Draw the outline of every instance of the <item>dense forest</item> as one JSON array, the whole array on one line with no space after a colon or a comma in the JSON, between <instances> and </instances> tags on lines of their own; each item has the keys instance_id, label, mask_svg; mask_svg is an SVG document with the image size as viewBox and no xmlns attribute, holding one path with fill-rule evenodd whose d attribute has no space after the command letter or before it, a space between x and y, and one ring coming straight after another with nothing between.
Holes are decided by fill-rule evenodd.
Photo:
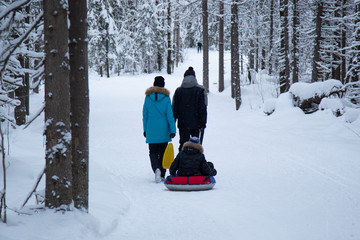
<instances>
[{"instance_id":1,"label":"dense forest","mask_svg":"<svg viewBox=\"0 0 360 240\"><path fill-rule=\"evenodd\" d=\"M231 6L236 5L238 9L238 38L241 74L248 70L263 71L278 77L285 91L291 83L299 81L315 82L330 79L337 79L344 83L359 80L360 19L359 14L360 3L356 0L267 0L209 1L191 0L164 1L154 0L88 0L88 44L89 67L100 74L108 77L112 74L131 73L152 73L166 68L169 75L182 59L184 48L195 47L197 42L207 42L210 49L215 50L222 49L231 50L231 38L234 33ZM36 89L43 77L44 67L44 56L42 6L42 1L34 0L24 0L12 1L2 0L0 5L1 33L0 58L2 92L15 94L19 100L27 95L28 89ZM17 107L18 125L25 121L23 115L27 112L26 101L21 101L21 105ZM208 38L203 40L203 2L206 2L207 14Z\"/></svg>"},{"instance_id":2,"label":"dense forest","mask_svg":"<svg viewBox=\"0 0 360 240\"><path fill-rule=\"evenodd\" d=\"M0 114L1 120L14 126L27 124L30 120L29 97L30 93L37 92L40 84L46 84L48 79L56 79L63 84L51 85L49 80L45 91L46 97L46 107L39 106L38 112L45 110L47 145L47 164L51 164L65 148L53 150L60 140L62 144L69 147L65 150L81 148L85 156L74 156L81 151L73 151L73 158L86 158L86 146L67 146L75 143L79 135L87 136L87 129L79 134L77 127L82 120L86 126L88 119L87 72L88 68L103 76L159 72L165 69L170 75L184 57L184 49L195 47L198 42L204 43L204 85L208 91L206 79L207 50L219 51L219 58L223 57L223 51L231 51L232 71L232 80L235 86L233 96L238 100L237 109L241 104L239 76L246 76L252 72L263 72L276 77L281 92L286 92L294 82L316 82L331 79L339 80L343 85L360 81L360 1L356 0L161 0L103 0L73 1L7 0L0 0ZM67 201L50 200L51 190L49 186L48 200L56 207L71 202L71 193L65 193ZM219 67L219 91L223 91L223 67ZM44 56L51 56L61 55L62 59L53 62ZM79 200L79 207L87 207L86 192L84 198ZM64 112L58 111L60 102L65 99ZM59 17L63 23L60 27L59 21L53 21L52 17ZM68 140L68 132L72 132L72 142ZM75 98L80 91L84 98ZM63 177L74 178L79 173ZM86 55L86 58L76 59L79 55ZM74 73L75 66L82 74ZM66 179L62 189L68 188ZM78 163L86 170L86 164ZM58 69L54 64L61 64ZM69 163L66 168L72 169ZM59 140L51 142L51 138ZM87 181L86 173L83 180Z\"/></svg>"}]
</instances>

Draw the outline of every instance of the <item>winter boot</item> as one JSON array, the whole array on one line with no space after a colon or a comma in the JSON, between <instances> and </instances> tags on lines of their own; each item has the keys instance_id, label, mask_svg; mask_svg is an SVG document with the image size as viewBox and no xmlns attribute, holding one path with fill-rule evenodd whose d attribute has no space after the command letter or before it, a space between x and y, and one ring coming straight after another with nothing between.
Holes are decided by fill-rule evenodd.
<instances>
[{"instance_id":1,"label":"winter boot","mask_svg":"<svg viewBox=\"0 0 360 240\"><path fill-rule=\"evenodd\" d=\"M155 181L156 183L160 183L161 181L161 175L160 177L161 173L161 172L159 168L158 167L155 171Z\"/></svg>"}]
</instances>

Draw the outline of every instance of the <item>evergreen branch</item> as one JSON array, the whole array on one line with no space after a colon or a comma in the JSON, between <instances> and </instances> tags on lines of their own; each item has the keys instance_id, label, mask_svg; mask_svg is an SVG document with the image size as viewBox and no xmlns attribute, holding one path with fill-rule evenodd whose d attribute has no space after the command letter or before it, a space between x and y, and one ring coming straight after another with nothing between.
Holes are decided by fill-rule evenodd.
<instances>
[{"instance_id":1,"label":"evergreen branch","mask_svg":"<svg viewBox=\"0 0 360 240\"><path fill-rule=\"evenodd\" d=\"M0 71L1 83L3 82L1 75L5 70L7 64L11 56L20 45L21 43L25 41L30 33L40 22L43 16L43 12L41 12L35 21L23 35L17 39L16 43L10 51L5 58L4 62L3 67Z\"/></svg>"},{"instance_id":2,"label":"evergreen branch","mask_svg":"<svg viewBox=\"0 0 360 240\"><path fill-rule=\"evenodd\" d=\"M17 1L9 5L5 10L0 13L0 20L7 16L10 13L17 10L26 5L30 2L32 1L30 0L20 0L18 1Z\"/></svg>"}]
</instances>

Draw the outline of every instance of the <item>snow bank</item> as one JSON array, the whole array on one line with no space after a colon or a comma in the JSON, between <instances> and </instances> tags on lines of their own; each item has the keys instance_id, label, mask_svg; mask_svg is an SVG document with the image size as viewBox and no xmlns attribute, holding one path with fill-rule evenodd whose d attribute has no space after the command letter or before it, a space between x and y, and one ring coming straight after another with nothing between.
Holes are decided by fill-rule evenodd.
<instances>
[{"instance_id":1,"label":"snow bank","mask_svg":"<svg viewBox=\"0 0 360 240\"><path fill-rule=\"evenodd\" d=\"M323 82L308 83L302 82L300 82L292 84L289 90L289 92L293 94L294 96L299 98L301 100L312 98L316 97L329 96L332 92L340 90L343 86L343 85L340 81L331 79Z\"/></svg>"},{"instance_id":2,"label":"snow bank","mask_svg":"<svg viewBox=\"0 0 360 240\"><path fill-rule=\"evenodd\" d=\"M332 111L332 113L336 116L340 116L344 114L345 110L345 109L342 103L341 99L337 98L323 98L320 103L319 108L320 110L324 110L328 109Z\"/></svg>"}]
</instances>

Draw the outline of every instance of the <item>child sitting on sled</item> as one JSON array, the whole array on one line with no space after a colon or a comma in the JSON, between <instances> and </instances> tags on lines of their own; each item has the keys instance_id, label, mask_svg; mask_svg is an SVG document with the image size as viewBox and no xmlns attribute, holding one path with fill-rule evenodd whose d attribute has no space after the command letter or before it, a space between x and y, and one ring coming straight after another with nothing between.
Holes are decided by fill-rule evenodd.
<instances>
[{"instance_id":1,"label":"child sitting on sled","mask_svg":"<svg viewBox=\"0 0 360 240\"><path fill-rule=\"evenodd\" d=\"M203 148L198 137L191 137L189 141L184 143L183 148L182 146L182 151L179 152L171 166L169 170L171 175L186 176L214 176L218 173L214 167L213 163L207 162L203 153Z\"/></svg>"}]
</instances>

